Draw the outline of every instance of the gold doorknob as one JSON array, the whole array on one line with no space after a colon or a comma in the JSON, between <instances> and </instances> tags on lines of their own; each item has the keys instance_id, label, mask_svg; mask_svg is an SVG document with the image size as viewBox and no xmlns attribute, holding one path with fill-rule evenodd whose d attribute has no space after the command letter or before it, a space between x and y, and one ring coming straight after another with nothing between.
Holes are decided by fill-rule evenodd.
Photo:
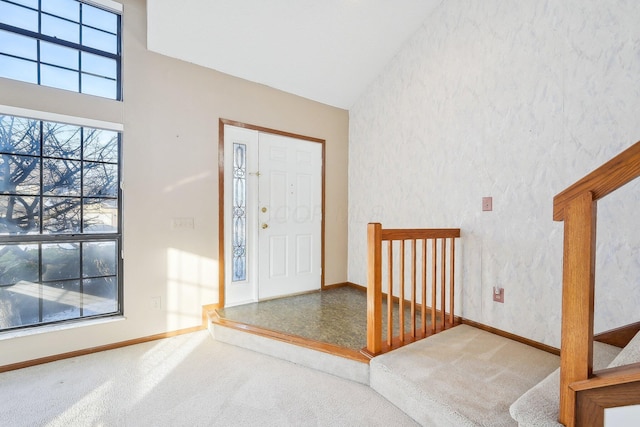
<instances>
[{"instance_id":1,"label":"gold doorknob","mask_svg":"<svg viewBox=\"0 0 640 427\"><path fill-rule=\"evenodd\" d=\"M263 223L261 227L263 229L264 229L268 228L268 224L264 223Z\"/></svg>"},{"instance_id":2,"label":"gold doorknob","mask_svg":"<svg viewBox=\"0 0 640 427\"><path fill-rule=\"evenodd\" d=\"M267 208L266 207L262 207L261 210L264 214L265 213L267 212Z\"/></svg>"}]
</instances>

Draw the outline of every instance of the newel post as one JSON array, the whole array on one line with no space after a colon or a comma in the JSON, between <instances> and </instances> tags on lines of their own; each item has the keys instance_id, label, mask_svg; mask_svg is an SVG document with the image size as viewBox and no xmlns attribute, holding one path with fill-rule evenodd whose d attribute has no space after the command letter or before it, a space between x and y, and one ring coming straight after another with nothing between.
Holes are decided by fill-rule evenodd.
<instances>
[{"instance_id":1,"label":"newel post","mask_svg":"<svg viewBox=\"0 0 640 427\"><path fill-rule=\"evenodd\" d=\"M374 355L381 352L382 329L382 297L381 280L382 272L381 259L382 255L381 244L382 227L380 223L369 223L367 227L367 251L368 253L367 266L368 271L367 276L367 350L370 354Z\"/></svg>"},{"instance_id":2,"label":"newel post","mask_svg":"<svg viewBox=\"0 0 640 427\"><path fill-rule=\"evenodd\" d=\"M562 307L562 322L560 380L560 414L559 421L569 427L574 426L575 416L575 393L568 387L571 383L590 378L592 371L593 328L595 253L597 207L591 192L584 192L569 202L564 211L564 245Z\"/></svg>"}]
</instances>

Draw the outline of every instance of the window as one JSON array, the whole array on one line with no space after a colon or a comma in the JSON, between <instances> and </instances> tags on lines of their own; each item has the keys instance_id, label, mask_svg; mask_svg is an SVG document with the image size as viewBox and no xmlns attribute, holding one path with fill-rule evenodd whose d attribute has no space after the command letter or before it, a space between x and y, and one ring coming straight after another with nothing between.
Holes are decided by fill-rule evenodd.
<instances>
[{"instance_id":1,"label":"window","mask_svg":"<svg viewBox=\"0 0 640 427\"><path fill-rule=\"evenodd\" d=\"M232 208L232 221L233 225L232 242L233 251L232 274L232 281L245 281L247 278L247 265L246 242L247 228L246 205L246 144L233 143L233 185Z\"/></svg>"},{"instance_id":2,"label":"window","mask_svg":"<svg viewBox=\"0 0 640 427\"><path fill-rule=\"evenodd\" d=\"M120 15L116 13L74 0L0 0L0 77L7 78L114 99L121 99Z\"/></svg>"},{"instance_id":3,"label":"window","mask_svg":"<svg viewBox=\"0 0 640 427\"><path fill-rule=\"evenodd\" d=\"M0 115L0 331L74 319L121 314L121 276L120 175L119 158L121 138L120 132L6 115Z\"/></svg>"}]
</instances>

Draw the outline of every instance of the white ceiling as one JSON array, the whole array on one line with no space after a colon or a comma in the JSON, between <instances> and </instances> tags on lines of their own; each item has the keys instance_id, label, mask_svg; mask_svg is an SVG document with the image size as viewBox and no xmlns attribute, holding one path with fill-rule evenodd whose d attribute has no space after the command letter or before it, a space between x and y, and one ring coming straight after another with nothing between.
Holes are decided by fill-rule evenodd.
<instances>
[{"instance_id":1,"label":"white ceiling","mask_svg":"<svg viewBox=\"0 0 640 427\"><path fill-rule=\"evenodd\" d=\"M349 109L360 95L442 0L180 0L148 0L148 48L153 51L197 64L333 106Z\"/></svg>"}]
</instances>

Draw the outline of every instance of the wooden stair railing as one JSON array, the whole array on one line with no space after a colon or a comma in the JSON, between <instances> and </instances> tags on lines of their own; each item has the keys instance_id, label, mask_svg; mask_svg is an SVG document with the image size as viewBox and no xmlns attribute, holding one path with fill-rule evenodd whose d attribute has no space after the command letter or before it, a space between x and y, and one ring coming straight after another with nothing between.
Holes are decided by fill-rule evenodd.
<instances>
[{"instance_id":1,"label":"wooden stair railing","mask_svg":"<svg viewBox=\"0 0 640 427\"><path fill-rule=\"evenodd\" d=\"M455 268L455 239L460 237L460 229L383 229L380 223L370 223L367 230L368 248L367 323L367 346L363 351L371 356L380 354L433 334L460 322L454 314ZM383 277L383 245L386 253L386 311L386 339L383 341L382 283ZM394 305L398 306L398 335L394 337ZM410 313L410 317L407 323L405 310L408 306ZM428 299L426 295L430 295L431 308L427 307ZM394 246L399 252L394 258ZM439 311L436 307L439 298L440 305ZM420 270L420 280L416 279ZM399 283L394 286L395 278Z\"/></svg>"},{"instance_id":2,"label":"wooden stair railing","mask_svg":"<svg viewBox=\"0 0 640 427\"><path fill-rule=\"evenodd\" d=\"M561 357L560 376L560 410L559 421L569 427L582 425L579 420L583 419L585 405L582 397L576 397L593 387L601 389L598 393L607 393L603 385L607 387L625 383L623 395L629 397L629 387L635 396L635 403L640 403L640 377L637 367L632 366L618 368L611 373L606 374L606 381L602 380L599 374L593 375L593 346L595 247L597 208L597 201L631 181L640 176L640 142L638 142L576 183L554 197L553 220L564 221ZM629 405L629 399L621 397L619 391L608 394L614 401L607 400L608 407Z\"/></svg>"}]
</instances>

